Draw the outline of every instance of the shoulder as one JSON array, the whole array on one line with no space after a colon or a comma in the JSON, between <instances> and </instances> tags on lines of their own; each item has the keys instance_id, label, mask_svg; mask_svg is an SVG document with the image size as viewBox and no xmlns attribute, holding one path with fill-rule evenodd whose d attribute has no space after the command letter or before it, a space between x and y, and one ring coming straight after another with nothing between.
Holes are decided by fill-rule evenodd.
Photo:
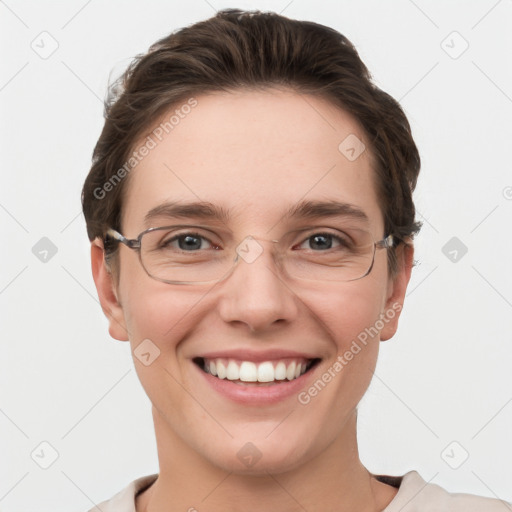
<instances>
[{"instance_id":1,"label":"shoulder","mask_svg":"<svg viewBox=\"0 0 512 512\"><path fill-rule=\"evenodd\" d=\"M133 481L126 487L111 498L100 503L99 503L87 512L96 512L100 510L103 512L136 512L135 503L135 498L137 494L145 490L156 481L158 474L154 474L150 475L144 476Z\"/></svg>"},{"instance_id":2,"label":"shoulder","mask_svg":"<svg viewBox=\"0 0 512 512\"><path fill-rule=\"evenodd\" d=\"M451 493L436 484L428 483L415 471L410 471L402 477L377 476L378 479L392 485L399 486L396 496L383 512L503 512L512 509L511 505L505 501L468 494L456 493Z\"/></svg>"}]
</instances>

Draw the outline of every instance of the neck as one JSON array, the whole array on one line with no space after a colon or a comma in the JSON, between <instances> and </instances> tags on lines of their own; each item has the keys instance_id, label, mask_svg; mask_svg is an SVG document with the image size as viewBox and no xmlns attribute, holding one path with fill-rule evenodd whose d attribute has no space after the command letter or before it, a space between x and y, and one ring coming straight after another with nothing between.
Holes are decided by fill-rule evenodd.
<instances>
[{"instance_id":1,"label":"neck","mask_svg":"<svg viewBox=\"0 0 512 512\"><path fill-rule=\"evenodd\" d=\"M262 512L277 510L288 512L323 510L374 512L382 511L394 497L397 490L376 480L361 463L358 452L356 434L357 411L347 422L342 434L326 449L304 464L286 472L266 470L257 475L245 475L227 471L215 466L192 450L169 430L164 420L154 411L155 428L160 466L159 477L151 487L137 497L136 512L169 512L180 511L239 512L243 511Z\"/></svg>"}]
</instances>

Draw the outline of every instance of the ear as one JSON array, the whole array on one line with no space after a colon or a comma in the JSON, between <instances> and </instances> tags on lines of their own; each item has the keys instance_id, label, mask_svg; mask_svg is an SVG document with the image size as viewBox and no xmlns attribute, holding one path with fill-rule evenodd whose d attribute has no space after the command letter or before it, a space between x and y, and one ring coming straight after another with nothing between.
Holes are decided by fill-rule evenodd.
<instances>
[{"instance_id":1,"label":"ear","mask_svg":"<svg viewBox=\"0 0 512 512\"><path fill-rule=\"evenodd\" d=\"M118 299L118 295L112 274L107 267L104 256L103 242L98 238L91 243L91 261L93 277L102 309L109 322L109 333L111 337L120 341L129 341L122 307Z\"/></svg>"},{"instance_id":2,"label":"ear","mask_svg":"<svg viewBox=\"0 0 512 512\"><path fill-rule=\"evenodd\" d=\"M385 341L393 337L397 330L398 326L398 322L403 306L407 287L410 279L413 264L414 248L411 242L410 244L402 244L396 249L397 263L397 273L394 278L390 276L388 286L388 293L383 313L384 316L382 320L384 325L380 335L381 341Z\"/></svg>"}]
</instances>

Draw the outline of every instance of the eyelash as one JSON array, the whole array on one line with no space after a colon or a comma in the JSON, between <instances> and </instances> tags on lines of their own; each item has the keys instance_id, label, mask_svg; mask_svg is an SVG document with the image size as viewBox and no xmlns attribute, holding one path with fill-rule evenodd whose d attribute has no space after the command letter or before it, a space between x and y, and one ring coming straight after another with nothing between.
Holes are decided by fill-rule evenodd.
<instances>
[{"instance_id":1,"label":"eyelash","mask_svg":"<svg viewBox=\"0 0 512 512\"><path fill-rule=\"evenodd\" d=\"M180 238L184 238L188 236L201 239L201 240L205 240L211 245L215 247L213 248L217 248L219 247L206 237L203 236L198 233L190 232L185 232L173 236L172 238L162 243L163 246L167 246L171 244L171 242L173 242L179 240ZM190 252L197 252L195 251L187 251Z\"/></svg>"}]
</instances>

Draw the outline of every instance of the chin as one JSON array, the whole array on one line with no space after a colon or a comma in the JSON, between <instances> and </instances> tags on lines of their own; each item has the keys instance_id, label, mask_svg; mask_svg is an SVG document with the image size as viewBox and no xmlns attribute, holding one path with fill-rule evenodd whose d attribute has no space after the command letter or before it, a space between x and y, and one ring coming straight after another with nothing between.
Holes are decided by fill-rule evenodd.
<instances>
[{"instance_id":1,"label":"chin","mask_svg":"<svg viewBox=\"0 0 512 512\"><path fill-rule=\"evenodd\" d=\"M283 443L283 438L277 438L273 440L262 438L253 442L237 438L230 441L229 446L219 447L217 452L206 455L212 464L228 472L240 475L257 476L268 476L268 474L278 474L292 471L313 456L307 454L308 448L305 443L293 442L289 437L287 443Z\"/></svg>"}]
</instances>

